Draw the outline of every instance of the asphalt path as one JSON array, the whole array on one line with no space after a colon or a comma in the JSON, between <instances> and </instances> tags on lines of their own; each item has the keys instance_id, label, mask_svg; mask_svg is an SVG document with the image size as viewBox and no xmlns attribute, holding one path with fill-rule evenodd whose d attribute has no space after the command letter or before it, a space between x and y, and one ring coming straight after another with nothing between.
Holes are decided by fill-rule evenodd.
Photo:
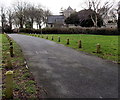
<instances>
[{"instance_id":1,"label":"asphalt path","mask_svg":"<svg viewBox=\"0 0 120 100\"><path fill-rule=\"evenodd\" d=\"M16 34L10 34L9 36L15 40L20 46L27 61L27 63L37 82L39 87L43 88L45 92L46 93L45 98L117 98L118 96L118 65L114 63L92 55L82 52L77 51L71 48L67 47L61 44L58 44L54 42L40 38L35 37Z\"/></svg>"}]
</instances>

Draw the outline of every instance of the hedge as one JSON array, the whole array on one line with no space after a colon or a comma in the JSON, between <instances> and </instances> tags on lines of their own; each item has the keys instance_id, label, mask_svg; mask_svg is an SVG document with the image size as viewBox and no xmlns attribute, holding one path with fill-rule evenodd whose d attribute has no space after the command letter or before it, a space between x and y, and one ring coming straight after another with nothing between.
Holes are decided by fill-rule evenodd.
<instances>
[{"instance_id":1,"label":"hedge","mask_svg":"<svg viewBox=\"0 0 120 100\"><path fill-rule=\"evenodd\" d=\"M115 29L111 28L43 28L42 30L42 34L89 34L102 35L120 35L120 31L119 33L118 30L114 28ZM19 32L30 33L32 33L41 34L41 29L32 29L22 28L24 29L20 29Z\"/></svg>"}]
</instances>

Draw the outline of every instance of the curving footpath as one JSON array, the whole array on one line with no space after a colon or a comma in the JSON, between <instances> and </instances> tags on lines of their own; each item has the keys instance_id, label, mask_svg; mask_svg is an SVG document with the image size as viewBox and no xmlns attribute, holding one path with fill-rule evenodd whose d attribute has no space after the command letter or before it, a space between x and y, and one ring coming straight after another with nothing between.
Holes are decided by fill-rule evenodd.
<instances>
[{"instance_id":1,"label":"curving footpath","mask_svg":"<svg viewBox=\"0 0 120 100\"><path fill-rule=\"evenodd\" d=\"M87 54L83 52L79 52L68 47L66 47L60 44L47 40L35 37L16 34L10 34L9 36L15 40L20 46L22 49L26 59L31 72L32 72L37 82L39 87L43 88L45 92L46 93L45 98L118 98L118 64L113 63L111 62L89 54Z\"/></svg>"}]
</instances>

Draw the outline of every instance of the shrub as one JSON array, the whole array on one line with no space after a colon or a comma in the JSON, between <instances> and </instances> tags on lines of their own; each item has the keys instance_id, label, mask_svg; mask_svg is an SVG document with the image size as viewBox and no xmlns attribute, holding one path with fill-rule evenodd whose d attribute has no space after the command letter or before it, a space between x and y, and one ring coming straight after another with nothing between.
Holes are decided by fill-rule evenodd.
<instances>
[{"instance_id":1,"label":"shrub","mask_svg":"<svg viewBox=\"0 0 120 100\"><path fill-rule=\"evenodd\" d=\"M109 28L43 28L42 30L42 34L88 34L103 35L120 35L120 31L119 33L117 29ZM24 29L20 29L20 32L28 33L32 33L41 34L41 29L34 29L22 28Z\"/></svg>"}]
</instances>

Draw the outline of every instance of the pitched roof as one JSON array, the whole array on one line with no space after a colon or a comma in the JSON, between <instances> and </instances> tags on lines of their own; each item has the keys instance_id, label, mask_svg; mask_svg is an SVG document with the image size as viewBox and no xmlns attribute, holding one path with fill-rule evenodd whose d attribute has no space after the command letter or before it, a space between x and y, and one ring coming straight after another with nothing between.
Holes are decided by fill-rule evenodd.
<instances>
[{"instance_id":1,"label":"pitched roof","mask_svg":"<svg viewBox=\"0 0 120 100\"><path fill-rule=\"evenodd\" d=\"M66 9L69 10L73 10L70 6Z\"/></svg>"},{"instance_id":2,"label":"pitched roof","mask_svg":"<svg viewBox=\"0 0 120 100\"><path fill-rule=\"evenodd\" d=\"M57 23L64 23L64 19L65 19L63 15L52 15L48 16L48 24Z\"/></svg>"}]
</instances>

